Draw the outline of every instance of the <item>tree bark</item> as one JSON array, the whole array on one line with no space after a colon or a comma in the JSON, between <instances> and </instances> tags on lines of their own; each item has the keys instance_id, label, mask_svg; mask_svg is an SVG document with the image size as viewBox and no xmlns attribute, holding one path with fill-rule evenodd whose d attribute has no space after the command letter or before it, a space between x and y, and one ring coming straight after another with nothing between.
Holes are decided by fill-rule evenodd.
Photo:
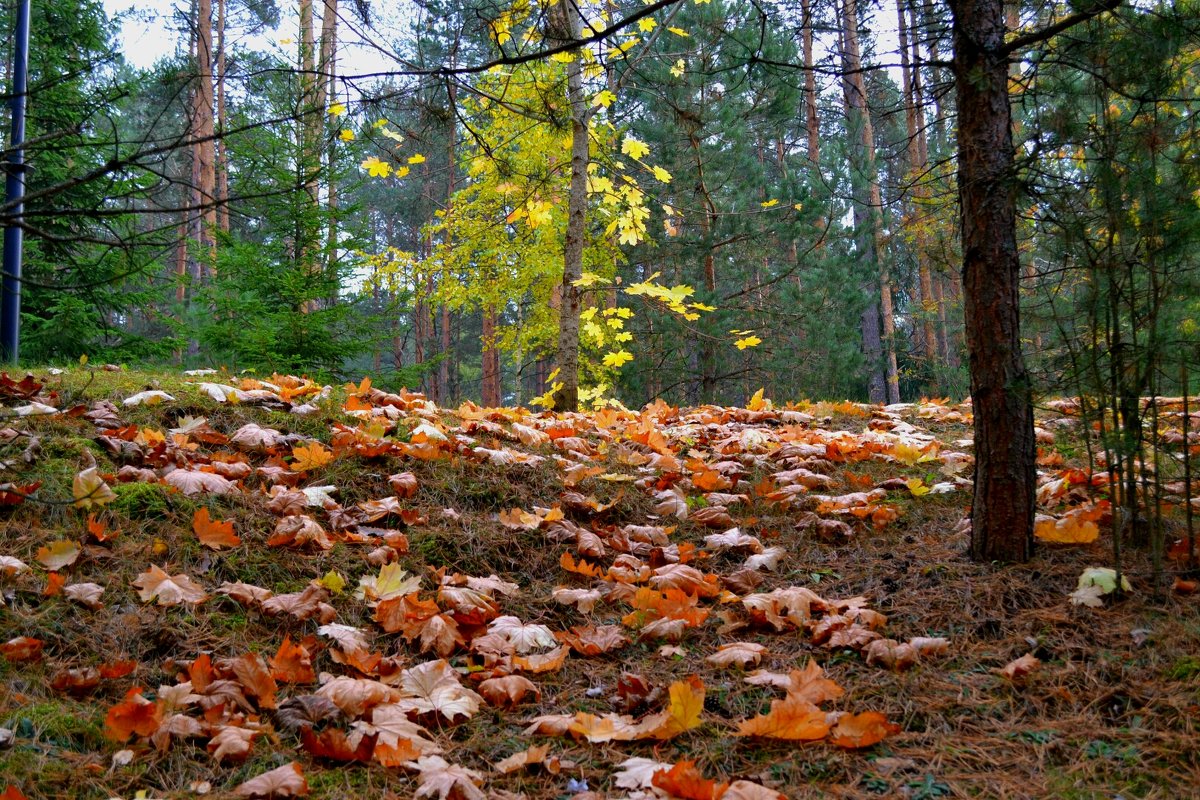
<instances>
[{"instance_id":1,"label":"tree bark","mask_svg":"<svg viewBox=\"0 0 1200 800\"><path fill-rule=\"evenodd\" d=\"M228 155L224 135L227 121L226 104L226 40L227 0L218 0L217 25L217 53L216 84L217 129L221 136L216 143L216 167L217 219L218 229L225 234L230 231L230 221L228 203Z\"/></svg>"},{"instance_id":2,"label":"tree bark","mask_svg":"<svg viewBox=\"0 0 1200 800\"><path fill-rule=\"evenodd\" d=\"M587 168L589 159L588 122L588 107L583 85L582 60L577 51L573 60L566 65L568 98L571 110L571 173L568 200L568 214L564 250L564 264L558 345L559 380L564 386L554 395L554 410L559 411L576 410L578 403L579 334L581 306L581 292L575 282L581 278L585 241ZM552 46L581 38L581 12L574 0L562 0L550 10L551 23L547 42Z\"/></svg>"},{"instance_id":3,"label":"tree bark","mask_svg":"<svg viewBox=\"0 0 1200 800\"><path fill-rule=\"evenodd\" d=\"M934 318L936 313L928 255L928 245L924 222L921 218L927 197L924 178L928 163L922 159L920 130L923 126L923 111L918 114L917 82L914 67L910 62L906 6L906 0L896 0L902 72L903 94L905 101L907 136L907 152L911 185L909 208L910 224L915 226L915 253L918 269L918 283L923 355L933 365L939 361L940 352L934 328Z\"/></svg>"},{"instance_id":4,"label":"tree bark","mask_svg":"<svg viewBox=\"0 0 1200 800\"><path fill-rule=\"evenodd\" d=\"M198 71L196 101L196 134L200 140L197 145L198 177L198 188L201 203L199 241L207 261L203 268L206 273L211 273L215 256L215 233L217 225L216 208L216 187L214 155L214 97L212 7L212 0L199 0L197 8L197 46L196 61Z\"/></svg>"},{"instance_id":5,"label":"tree bark","mask_svg":"<svg viewBox=\"0 0 1200 800\"><path fill-rule=\"evenodd\" d=\"M497 314L495 308L485 307L483 311L482 354L482 369L481 404L485 407L499 407L502 403L500 364L500 357L496 342Z\"/></svg>"},{"instance_id":6,"label":"tree bark","mask_svg":"<svg viewBox=\"0 0 1200 800\"><path fill-rule=\"evenodd\" d=\"M865 205L869 232L859 240L868 245L862 252L876 265L878 286L879 310L872 313L870 309L863 315L864 349L870 359L876 335L867 327L873 322L882 323L884 392L878 393L878 381L873 375L870 384L872 402L899 403L898 369L895 348L895 324L890 275L884 250L881 190L875 160L874 133L861 66L861 57L858 37L856 0L843 0L843 61L845 69L844 89L847 117L851 127L857 127L860 135L860 183L865 181L867 194L864 204L859 196L859 205ZM872 373L879 371L879 365L871 363ZM873 289L870 305L875 306Z\"/></svg>"},{"instance_id":7,"label":"tree bark","mask_svg":"<svg viewBox=\"0 0 1200 800\"><path fill-rule=\"evenodd\" d=\"M1035 500L1036 452L1030 384L1021 349L1019 321L1020 266L1016 236L1014 158L1009 98L1004 0L951 0L958 121L958 175L962 238L965 329L974 416L975 484L972 511L971 554L978 561L1026 562L1032 551Z\"/></svg>"}]
</instances>

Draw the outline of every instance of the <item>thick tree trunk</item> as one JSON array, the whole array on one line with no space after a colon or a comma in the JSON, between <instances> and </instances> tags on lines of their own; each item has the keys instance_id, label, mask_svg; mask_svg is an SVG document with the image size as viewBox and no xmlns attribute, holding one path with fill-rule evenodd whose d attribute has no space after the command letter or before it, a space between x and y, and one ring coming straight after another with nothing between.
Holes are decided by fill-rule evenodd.
<instances>
[{"instance_id":1,"label":"thick tree trunk","mask_svg":"<svg viewBox=\"0 0 1200 800\"><path fill-rule=\"evenodd\" d=\"M576 410L578 403L579 334L581 306L580 288L574 284L582 277L586 214L586 184L589 155L588 128L588 106L583 86L582 59L577 55L566 65L568 98L571 109L571 174L568 201L568 215L564 249L564 264L558 345L559 380L564 386L554 395L554 410L559 411ZM547 42L552 45L579 39L582 24L581 13L574 0L563 0L551 10L552 21Z\"/></svg>"},{"instance_id":2,"label":"thick tree trunk","mask_svg":"<svg viewBox=\"0 0 1200 800\"><path fill-rule=\"evenodd\" d=\"M1014 159L1009 99L1004 0L951 0L958 121L958 159L966 336L974 416L975 468L971 552L976 561L1026 562L1032 550L1035 500L1036 453L1030 384L1021 350L1019 322L1020 267L1016 237Z\"/></svg>"}]
</instances>

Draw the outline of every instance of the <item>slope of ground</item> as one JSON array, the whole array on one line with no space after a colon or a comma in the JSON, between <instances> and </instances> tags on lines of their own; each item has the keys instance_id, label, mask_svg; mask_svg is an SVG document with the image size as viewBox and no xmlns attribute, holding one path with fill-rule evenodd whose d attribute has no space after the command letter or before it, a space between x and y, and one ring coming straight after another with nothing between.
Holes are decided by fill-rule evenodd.
<instances>
[{"instance_id":1,"label":"slope of ground","mask_svg":"<svg viewBox=\"0 0 1200 800\"><path fill-rule=\"evenodd\" d=\"M359 385L328 388L280 375L262 382L231 377L75 369L0 385L5 405L0 522L0 784L14 797L252 796L629 797L1179 797L1195 793L1200 700L1199 620L1194 596L1154 586L1137 552L1126 569L1133 589L1117 600L1090 589L1070 599L1081 571L1110 561L1105 503L1090 498L1069 416L1048 412L1043 438L1042 533L1084 543L1042 545L1031 565L1003 570L967 560L971 409L930 402L884 409L847 403L777 407L757 396L745 408L647 409L557 416L516 409L436 408L419 395ZM1031 653L1033 671L1005 665Z\"/></svg>"}]
</instances>

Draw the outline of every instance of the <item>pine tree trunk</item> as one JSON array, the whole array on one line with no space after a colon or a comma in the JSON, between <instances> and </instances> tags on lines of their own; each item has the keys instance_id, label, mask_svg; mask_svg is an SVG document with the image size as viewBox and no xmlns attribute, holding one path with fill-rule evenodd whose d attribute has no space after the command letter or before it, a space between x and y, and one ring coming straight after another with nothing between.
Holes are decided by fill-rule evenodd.
<instances>
[{"instance_id":1,"label":"pine tree trunk","mask_svg":"<svg viewBox=\"0 0 1200 800\"><path fill-rule=\"evenodd\" d=\"M961 211L965 324L974 417L975 487L972 508L971 556L980 561L1024 562L1031 556L1035 501L1036 452L1030 383L1021 351L1019 320L1020 265L1016 237L1014 157L1009 98L1004 0L952 0L954 53L953 66L957 90L959 191Z\"/></svg>"},{"instance_id":2,"label":"pine tree trunk","mask_svg":"<svg viewBox=\"0 0 1200 800\"><path fill-rule=\"evenodd\" d=\"M866 211L869 227L869 247L863 251L876 266L879 291L879 312L864 312L864 350L873 345L874 334L866 328L872 318L882 323L884 391L880 396L871 395L872 402L899 403L898 369L895 348L895 323L890 274L884 249L881 191L876 167L873 128L862 71L858 33L856 0L843 0L843 61L845 68L845 98L847 115L852 128L857 127L860 134L861 182L866 181ZM878 382L873 375L870 383L873 393L877 390ZM870 367L874 373L880 369L876 362Z\"/></svg>"},{"instance_id":3,"label":"pine tree trunk","mask_svg":"<svg viewBox=\"0 0 1200 800\"><path fill-rule=\"evenodd\" d=\"M910 64L906 0L896 0L902 72L903 93L906 111L907 147L912 200L909 204L909 223L916 226L915 255L918 267L918 281L922 346L924 356L933 367L941 358L934 327L934 319L936 312L928 253L928 242L922 217L928 194L926 190L924 178L928 164L923 160L921 148L921 129L924 125L923 111L918 108L918 81L914 62Z\"/></svg>"},{"instance_id":4,"label":"pine tree trunk","mask_svg":"<svg viewBox=\"0 0 1200 800\"><path fill-rule=\"evenodd\" d=\"M814 169L819 171L819 126L816 82L814 66L812 10L811 6L812 0L801 0L802 18L802 49L805 74L804 81L805 120L807 139L807 156Z\"/></svg>"},{"instance_id":5,"label":"pine tree trunk","mask_svg":"<svg viewBox=\"0 0 1200 800\"><path fill-rule=\"evenodd\" d=\"M559 380L564 386L554 395L554 410L559 411L576 410L578 403L579 334L581 307L580 289L575 284L582 276L586 215L586 184L589 155L588 128L588 105L583 85L582 60L577 52L574 59L566 65L568 98L571 110L571 173L568 200L568 214L564 250L564 264L558 345ZM581 12L574 0L561 0L550 12L552 21L547 42L552 45L580 39Z\"/></svg>"},{"instance_id":6,"label":"pine tree trunk","mask_svg":"<svg viewBox=\"0 0 1200 800\"><path fill-rule=\"evenodd\" d=\"M216 142L217 152L216 177L217 207L217 219L218 229L225 234L230 231L230 221L228 203L229 190L228 185L228 155L224 135L227 123L226 114L226 40L227 0L218 0L216 97L217 109L217 127L220 137Z\"/></svg>"},{"instance_id":7,"label":"pine tree trunk","mask_svg":"<svg viewBox=\"0 0 1200 800\"><path fill-rule=\"evenodd\" d=\"M196 125L199 193L203 209L201 213L199 241L206 259L205 272L212 272L216 253L214 236L217 227L216 206L216 186L214 130L214 96L212 4L211 0L198 0L197 39L197 61L198 75L196 109L197 113Z\"/></svg>"}]
</instances>

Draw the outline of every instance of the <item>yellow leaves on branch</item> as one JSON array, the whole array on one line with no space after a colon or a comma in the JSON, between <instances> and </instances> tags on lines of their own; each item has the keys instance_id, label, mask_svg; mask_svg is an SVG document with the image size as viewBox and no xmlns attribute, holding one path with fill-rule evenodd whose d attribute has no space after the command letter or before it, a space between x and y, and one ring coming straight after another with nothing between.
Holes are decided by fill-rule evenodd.
<instances>
[{"instance_id":1,"label":"yellow leaves on branch","mask_svg":"<svg viewBox=\"0 0 1200 800\"><path fill-rule=\"evenodd\" d=\"M639 160L649 153L649 147L643 142L632 136L626 135L622 141L621 152L636 160Z\"/></svg>"},{"instance_id":2,"label":"yellow leaves on branch","mask_svg":"<svg viewBox=\"0 0 1200 800\"><path fill-rule=\"evenodd\" d=\"M386 178L392 173L393 169L391 164L381 161L378 157L372 156L360 163L361 168L365 169L371 177L379 177Z\"/></svg>"}]
</instances>

